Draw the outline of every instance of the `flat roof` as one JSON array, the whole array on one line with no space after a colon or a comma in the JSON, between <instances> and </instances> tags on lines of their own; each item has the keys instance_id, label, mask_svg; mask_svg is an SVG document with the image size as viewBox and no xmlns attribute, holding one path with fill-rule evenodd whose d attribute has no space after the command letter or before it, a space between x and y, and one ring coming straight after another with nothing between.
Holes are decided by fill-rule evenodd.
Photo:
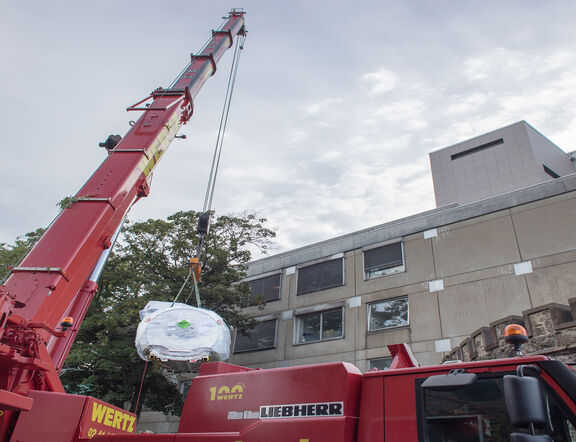
<instances>
[{"instance_id":1,"label":"flat roof","mask_svg":"<svg viewBox=\"0 0 576 442\"><path fill-rule=\"evenodd\" d=\"M521 205L559 195L576 190L576 173L482 200L462 205L456 203L357 231L253 261L249 264L248 277L275 271L292 266L386 241L400 238L409 235Z\"/></svg>"}]
</instances>

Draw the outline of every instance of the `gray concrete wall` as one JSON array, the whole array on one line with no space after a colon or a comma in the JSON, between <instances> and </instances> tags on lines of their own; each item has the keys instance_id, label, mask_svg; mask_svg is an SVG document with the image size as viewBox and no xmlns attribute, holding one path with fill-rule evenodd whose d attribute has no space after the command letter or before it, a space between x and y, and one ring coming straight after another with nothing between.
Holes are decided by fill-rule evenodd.
<instances>
[{"instance_id":1,"label":"gray concrete wall","mask_svg":"<svg viewBox=\"0 0 576 442\"><path fill-rule=\"evenodd\" d=\"M408 342L421 364L438 364L446 353L437 350L436 346L447 341L453 347L475 330L503 316L520 314L527 309L549 302L565 303L573 297L576 280L576 225L570 221L576 219L576 176L572 175L515 192L476 203L435 211L362 231L256 262L251 269L251 277L258 277L257 270L283 271L281 300L268 303L263 309L253 308L246 310L258 317L278 317L278 332L276 349L234 354L230 362L264 368L343 360L355 364L362 370L367 370L369 359L389 356L387 345L402 342ZM296 315L314 310L333 308L344 305L344 337L339 339L302 344L295 344ZM346 282L344 286L296 296L297 268L329 258L335 253L344 253ZM374 233L372 245L402 240L404 247L405 271L367 280L363 271L363 248L370 246L370 233ZM368 305L373 302L407 295L409 304L409 325L392 329L368 331Z\"/></svg>"},{"instance_id":2,"label":"gray concrete wall","mask_svg":"<svg viewBox=\"0 0 576 442\"><path fill-rule=\"evenodd\" d=\"M514 124L462 142L431 153L430 158L437 206L440 207L455 202L464 204L498 195L552 179L543 169L543 163L562 177L575 172L567 154L524 121ZM499 139L504 139L502 143L457 159L452 160L451 156Z\"/></svg>"},{"instance_id":3,"label":"gray concrete wall","mask_svg":"<svg viewBox=\"0 0 576 442\"><path fill-rule=\"evenodd\" d=\"M538 131L528 124L525 124L524 129L525 130L536 159L538 163L545 165L561 176L568 175L574 173L574 165L569 156L561 149L544 136ZM544 180L554 179L543 172L543 167L539 172Z\"/></svg>"}]
</instances>

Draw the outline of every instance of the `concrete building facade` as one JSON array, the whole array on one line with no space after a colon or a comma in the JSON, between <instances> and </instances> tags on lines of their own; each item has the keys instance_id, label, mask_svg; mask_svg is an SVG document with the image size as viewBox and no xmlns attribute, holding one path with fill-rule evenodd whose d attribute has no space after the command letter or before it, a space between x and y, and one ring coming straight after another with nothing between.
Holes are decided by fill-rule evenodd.
<instances>
[{"instance_id":1,"label":"concrete building facade","mask_svg":"<svg viewBox=\"0 0 576 442\"><path fill-rule=\"evenodd\" d=\"M439 363L446 358L470 359L472 353L485 357L497 356L503 325L514 319L524 323L534 336L532 323L537 315L545 316L543 323L552 325L538 336L549 341L555 335L554 355L568 352L573 359L574 345L564 342L574 337L575 321L566 319L568 308L558 304L569 304L572 316L576 314L576 177L569 157L524 121L430 154L438 208L425 212L255 261L249 265L248 278L256 305L245 309L258 320L258 325L249 336L235 336L230 362L244 366L268 368L338 361L351 362L363 371L373 368L385 368L392 361L386 345L407 342L422 365ZM178 418L147 411L141 417L138 430L176 432ZM499 139L503 141L452 160L451 156ZM178 375L181 391L185 392L193 374ZM450 193L451 187L465 187L461 180L468 180L469 194ZM555 178L543 169L543 164L559 176ZM473 165L451 170L454 165L465 165L470 160ZM498 176L491 174L490 169L498 171Z\"/></svg>"},{"instance_id":2,"label":"concrete building facade","mask_svg":"<svg viewBox=\"0 0 576 442\"><path fill-rule=\"evenodd\" d=\"M387 344L408 342L419 362L424 365L438 363L472 332L504 316L519 315L524 311L552 302L565 303L575 296L576 278L576 184L576 174L561 177L541 176L544 182L467 204L454 204L255 261L250 264L248 276L256 302L266 300L265 306L250 307L246 310L258 319L259 324L249 337L237 335L231 362L247 366L267 368L344 360L354 364L362 370L385 367L390 362ZM527 133L534 129L522 122L507 128ZM545 161L562 173L568 171L550 160Z\"/></svg>"},{"instance_id":3,"label":"concrete building facade","mask_svg":"<svg viewBox=\"0 0 576 442\"><path fill-rule=\"evenodd\" d=\"M432 172L437 207L455 203L465 204L533 185L548 180L574 173L573 158L524 121L516 123L439 150L429 154Z\"/></svg>"}]
</instances>

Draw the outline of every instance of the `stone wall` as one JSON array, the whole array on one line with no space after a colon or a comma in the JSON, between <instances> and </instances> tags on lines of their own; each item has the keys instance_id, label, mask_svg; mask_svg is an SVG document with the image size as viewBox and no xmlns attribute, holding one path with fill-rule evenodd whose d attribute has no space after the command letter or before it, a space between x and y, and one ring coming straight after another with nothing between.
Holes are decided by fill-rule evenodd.
<instances>
[{"instance_id":1,"label":"stone wall","mask_svg":"<svg viewBox=\"0 0 576 442\"><path fill-rule=\"evenodd\" d=\"M539 354L549 356L564 362L576 362L576 298L570 298L567 305L555 303L549 303L522 312L522 316L508 316L492 323L487 327L483 327L475 331L457 347L444 357L443 361L454 360L470 361L510 357L513 350L510 345L505 343L503 335L505 327L510 324L519 324L525 327L530 338L528 343L523 346L523 355Z\"/></svg>"}]
</instances>

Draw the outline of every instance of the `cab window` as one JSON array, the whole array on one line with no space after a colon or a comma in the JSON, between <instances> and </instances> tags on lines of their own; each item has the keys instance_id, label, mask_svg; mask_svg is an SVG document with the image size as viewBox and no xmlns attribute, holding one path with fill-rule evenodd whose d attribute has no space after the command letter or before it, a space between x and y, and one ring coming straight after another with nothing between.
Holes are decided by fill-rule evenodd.
<instances>
[{"instance_id":1,"label":"cab window","mask_svg":"<svg viewBox=\"0 0 576 442\"><path fill-rule=\"evenodd\" d=\"M464 388L450 391L435 391L422 389L424 413L421 424L425 441L434 442L496 442L510 440L510 434L514 432L529 433L528 428L516 428L511 425L507 414L503 390L503 381L501 377L479 377L475 383ZM545 399L549 416L549 423L547 427L536 429L537 434L549 434L554 441L576 441L576 432L573 425L567 418L552 395L545 391Z\"/></svg>"}]
</instances>

